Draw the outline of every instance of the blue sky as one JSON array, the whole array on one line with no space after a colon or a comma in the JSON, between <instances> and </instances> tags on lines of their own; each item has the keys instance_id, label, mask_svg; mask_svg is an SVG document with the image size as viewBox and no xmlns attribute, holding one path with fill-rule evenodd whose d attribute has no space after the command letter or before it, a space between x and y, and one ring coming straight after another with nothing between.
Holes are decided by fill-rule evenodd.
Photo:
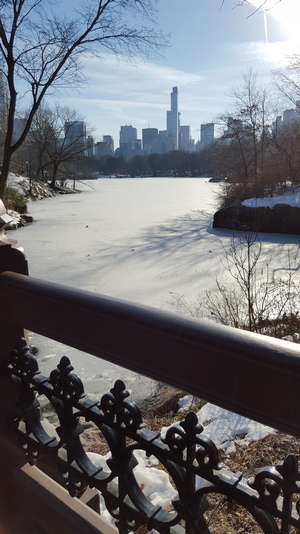
<instances>
[{"instance_id":1,"label":"blue sky","mask_svg":"<svg viewBox=\"0 0 300 534\"><path fill-rule=\"evenodd\" d=\"M86 58L84 68L88 81L87 86L79 90L71 90L59 101L77 110L94 129L95 140L102 140L102 135L113 135L117 147L120 125L130 124L138 129L139 138L143 127L155 127L161 130L166 128L166 113L170 105L170 94L173 86L177 85L179 93L179 110L181 114L181 124L190 125L192 137L199 140L199 124L214 121L219 114L229 110L232 104L231 91L242 84L243 76L251 67L263 83L272 83L272 72L285 64L287 54L299 51L297 24L300 19L299 0L267 0L265 6L269 11L254 13L257 5L264 0L254 0L241 7L234 7L239 0L226 0L221 10L221 0L158 0L158 24L167 33L171 33L171 46L164 51L164 57L151 58L148 62L139 61L135 67L126 62L119 62L112 56L105 54L102 61L94 58Z\"/></svg>"}]
</instances>

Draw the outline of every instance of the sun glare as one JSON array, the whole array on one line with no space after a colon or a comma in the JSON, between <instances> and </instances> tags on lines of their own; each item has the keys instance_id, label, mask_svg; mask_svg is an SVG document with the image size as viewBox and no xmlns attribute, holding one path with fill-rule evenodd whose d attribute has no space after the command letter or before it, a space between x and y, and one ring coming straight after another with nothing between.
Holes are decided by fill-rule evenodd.
<instances>
[{"instance_id":1,"label":"sun glare","mask_svg":"<svg viewBox=\"0 0 300 534\"><path fill-rule=\"evenodd\" d=\"M263 12L264 22L265 56L271 61L277 63L281 63L289 56L300 53L300 34L299 30L300 10L300 4L299 0L250 0L250 3L261 12ZM277 42L273 34L271 41L269 37L268 26L269 19L274 17L280 29L280 35Z\"/></svg>"}]
</instances>

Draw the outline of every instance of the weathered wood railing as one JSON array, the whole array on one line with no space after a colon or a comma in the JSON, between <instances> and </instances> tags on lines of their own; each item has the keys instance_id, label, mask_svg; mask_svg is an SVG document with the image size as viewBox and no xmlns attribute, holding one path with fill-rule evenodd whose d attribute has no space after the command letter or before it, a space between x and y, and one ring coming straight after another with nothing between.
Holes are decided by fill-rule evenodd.
<instances>
[{"instance_id":1,"label":"weathered wood railing","mask_svg":"<svg viewBox=\"0 0 300 534\"><path fill-rule=\"evenodd\" d=\"M7 375L2 374L0 386L2 451L6 446L5 460L6 464L19 456L12 444L12 436L6 429L5 420L13 421L21 442L37 459L45 453L52 453L59 461L73 495L90 485L101 490L122 534L143 524L162 532L181 531L180 521L185 520L187 531L209 532L204 520L205 494L211 492L223 493L231 499L235 499L250 511L265 533L288 532L291 524L300 529L299 506L292 507L292 496L298 493L299 474L295 460L290 458L284 465L261 471L250 487L240 474L233 474L221 468L214 445L201 435L201 428L191 415L162 441L158 435L144 430L138 409L127 401L123 386L119 384L97 404L83 398L83 384L71 374L70 363L65 359L49 378L41 378L28 348L22 343L13 351L25 328L152 378L180 388L198 397L288 433L300 436L299 402L300 398L300 351L297 345L209 323L184 318L145 307L35 279L23 274L2 271L0 275L0 320L1 359L18 391L18 412ZM172 476L178 493L173 512L165 512L151 505L137 486L133 473L133 451L138 448L156 456ZM99 472L87 458L80 442L79 416L93 421L109 442L112 455L109 476ZM59 438L52 439L40 425L35 397L37 393L46 395L58 413L60 421ZM197 474L206 479L205 489L196 489L195 478ZM89 526L91 532L97 532L95 516ZM273 516L281 520L280 531ZM82 531L89 532L85 525Z\"/></svg>"}]
</instances>

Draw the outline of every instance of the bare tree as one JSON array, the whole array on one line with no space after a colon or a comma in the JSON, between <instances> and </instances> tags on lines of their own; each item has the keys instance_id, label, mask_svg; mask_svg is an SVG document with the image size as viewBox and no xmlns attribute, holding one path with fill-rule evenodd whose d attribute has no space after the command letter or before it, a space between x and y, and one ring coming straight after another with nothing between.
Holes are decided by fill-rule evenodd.
<instances>
[{"instance_id":1,"label":"bare tree","mask_svg":"<svg viewBox=\"0 0 300 534\"><path fill-rule=\"evenodd\" d=\"M222 262L227 279L217 278L215 290L209 290L199 296L195 303L190 304L183 296L175 296L175 307L180 313L187 314L197 317L210 317L222 324L271 336L281 338L288 336L293 340L298 340L300 318L298 302L299 284L295 281L294 276L298 269L297 254L292 258L289 252L287 267L283 268L277 265L277 269L284 271L282 276L276 276L272 266L272 258L270 253L263 251L262 244L257 235L251 232L246 231L234 234L230 240L229 246L223 248Z\"/></svg>"},{"instance_id":2,"label":"bare tree","mask_svg":"<svg viewBox=\"0 0 300 534\"><path fill-rule=\"evenodd\" d=\"M64 106L56 105L53 109L47 108L40 108L34 118L29 135L29 147L32 157L35 161L36 175L45 178L45 172L47 169L47 175L51 174L51 186L55 188L58 175L63 182L66 179L67 167L69 168L71 163L75 170L79 160L85 157L87 147L86 142L86 136L92 133L91 128L87 133L84 119L76 111Z\"/></svg>"},{"instance_id":3,"label":"bare tree","mask_svg":"<svg viewBox=\"0 0 300 534\"><path fill-rule=\"evenodd\" d=\"M275 0L275 4L274 5L274 0L271 0L271 4L269 0L261 0L254 9L252 15L262 10L268 11L272 9L275 5L279 4L283 0ZM240 7L244 5L249 5L249 0L235 0L233 5L235 6L233 7ZM227 0L222 0L221 4L221 8L223 7L226 1Z\"/></svg>"},{"instance_id":4,"label":"bare tree","mask_svg":"<svg viewBox=\"0 0 300 534\"><path fill-rule=\"evenodd\" d=\"M297 333L300 325L300 320L298 306L298 285L294 280L294 275L298 268L296 257L292 259L288 251L288 267L284 269L284 276L280 277L275 276L271 266L272 260L270 253L263 253L262 244L257 235L251 232L246 231L237 233L231 238L229 247L223 249L223 257L222 261L225 270L230 276L233 284L224 283L220 279L216 280L217 292L208 291L202 299L203 307L210 315L223 324L264 334L279 338Z\"/></svg>"},{"instance_id":5,"label":"bare tree","mask_svg":"<svg viewBox=\"0 0 300 534\"><path fill-rule=\"evenodd\" d=\"M52 0L0 0L0 68L7 80L9 96L9 104L0 182L0 198L3 196L12 155L23 143L30 129L34 117L49 89L77 84L81 78L81 64L80 59L85 52L100 56L100 51L104 49L115 54L132 58L138 54L148 54L166 44L166 37L153 26L155 22L155 0L97 0L81 3L81 7L73 11L73 19L68 9L68 16L63 13L59 4L55 6ZM15 142L13 137L14 117L25 93L31 101L29 113L21 136ZM56 7L56 13L51 9Z\"/></svg>"},{"instance_id":6,"label":"bare tree","mask_svg":"<svg viewBox=\"0 0 300 534\"><path fill-rule=\"evenodd\" d=\"M229 129L228 137L235 140L237 142L243 163L244 173L244 178L247 179L257 180L258 172L263 170L263 157L266 144L267 108L267 93L266 89L258 85L256 76L251 69L243 76L243 85L232 92L235 103L234 115L228 123Z\"/></svg>"}]
</instances>

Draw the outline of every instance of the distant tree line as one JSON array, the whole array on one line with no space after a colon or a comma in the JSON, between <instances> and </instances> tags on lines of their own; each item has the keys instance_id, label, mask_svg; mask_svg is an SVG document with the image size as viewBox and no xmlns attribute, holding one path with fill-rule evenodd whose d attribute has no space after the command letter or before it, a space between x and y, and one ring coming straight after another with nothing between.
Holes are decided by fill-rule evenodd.
<instances>
[{"instance_id":1,"label":"distant tree line","mask_svg":"<svg viewBox=\"0 0 300 534\"><path fill-rule=\"evenodd\" d=\"M48 110L46 116L39 112L34 125L39 126L33 129L24 145L12 158L11 169L15 172L28 175L30 179L47 181L53 188L57 182L64 186L69 180L78 179L91 179L99 174L106 175L122 175L134 177L141 176L180 176L184 177L207 176L212 176L214 172L213 164L214 160L211 156L211 149L198 152L173 151L163 154L151 154L146 156L136 155L129 161L122 157L108 156L97 157L93 156L86 156L86 152L80 136L73 138L71 143L67 142L64 132L65 117L79 119L76 114L67 108L56 108L59 113L54 121L55 112ZM67 123L72 125L70 119Z\"/></svg>"},{"instance_id":2,"label":"distant tree line","mask_svg":"<svg viewBox=\"0 0 300 534\"><path fill-rule=\"evenodd\" d=\"M179 176L183 177L188 176L192 177L199 176L212 176L213 169L211 160L206 157L206 151L196 152L173 151L163 154L152 154L145 156L136 155L131 159L127 161L121 157L112 157L104 156L98 159L98 171L106 175L121 174L134 177L139 176L151 176L155 177L160 176Z\"/></svg>"}]
</instances>

